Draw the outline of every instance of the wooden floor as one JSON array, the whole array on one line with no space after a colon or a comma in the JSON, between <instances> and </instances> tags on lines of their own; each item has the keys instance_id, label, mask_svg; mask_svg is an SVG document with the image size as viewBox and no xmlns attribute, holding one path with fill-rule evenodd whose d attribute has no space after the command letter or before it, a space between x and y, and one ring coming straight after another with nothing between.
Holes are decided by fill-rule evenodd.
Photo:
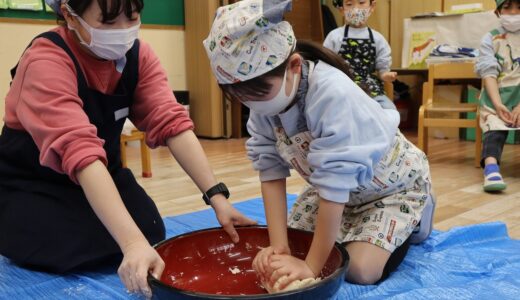
<instances>
[{"instance_id":1,"label":"wooden floor","mask_svg":"<svg viewBox=\"0 0 520 300\"><path fill-rule=\"evenodd\" d=\"M482 191L483 171L473 166L474 142L462 142L454 139L436 140L430 140L429 157L434 189L437 199L434 228L441 230L447 230L454 226L496 221L506 222L511 237L520 239L520 145L505 145L501 170L508 187L505 192L498 194L489 194ZM166 148L152 150L153 178L141 178L139 149L130 145L128 149L128 163L139 181L156 203L163 216L176 215L207 208L201 199L199 191L171 156ZM245 139L233 139L229 140L201 140L217 179L226 183L232 192L231 202L239 202L260 196L260 185L256 174L246 156L244 147ZM298 193L305 182L294 172L288 182L288 193ZM416 137L406 134L412 142L416 142Z\"/></svg>"}]
</instances>

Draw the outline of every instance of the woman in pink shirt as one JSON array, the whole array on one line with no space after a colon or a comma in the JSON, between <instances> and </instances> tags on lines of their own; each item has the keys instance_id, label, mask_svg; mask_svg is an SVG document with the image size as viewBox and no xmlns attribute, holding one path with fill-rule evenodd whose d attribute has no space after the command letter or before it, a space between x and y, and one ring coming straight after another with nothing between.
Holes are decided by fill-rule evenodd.
<instances>
[{"instance_id":1,"label":"woman in pink shirt","mask_svg":"<svg viewBox=\"0 0 520 300\"><path fill-rule=\"evenodd\" d=\"M168 146L172 154L204 194L205 203L212 205L221 224L235 242L239 239L233 225L253 224L228 203L229 193L223 184L217 184L201 146L192 131L193 124L183 107L177 103L168 85L165 72L149 45L137 39L143 0L47 0L64 24L35 38L12 71L13 81L6 99L5 125L0 136L0 253L21 265L57 272L68 271L123 256L118 272L126 287L131 291L150 292L146 279L149 273L158 278L164 269L164 262L150 245L165 239L165 228L155 204L138 184L130 171L120 165L119 138L127 116L141 130L147 132L147 144L151 147Z\"/></svg>"}]
</instances>

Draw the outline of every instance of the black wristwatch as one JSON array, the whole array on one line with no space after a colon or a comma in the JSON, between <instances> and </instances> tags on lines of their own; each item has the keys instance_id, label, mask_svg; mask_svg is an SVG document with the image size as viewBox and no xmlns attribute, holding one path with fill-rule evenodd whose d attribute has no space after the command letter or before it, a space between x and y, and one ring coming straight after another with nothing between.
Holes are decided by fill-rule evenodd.
<instances>
[{"instance_id":1,"label":"black wristwatch","mask_svg":"<svg viewBox=\"0 0 520 300\"><path fill-rule=\"evenodd\" d=\"M230 195L230 193L225 184L221 182L214 186L204 193L203 194L202 198L207 205L211 205L210 198L219 193L224 195L226 199L228 199Z\"/></svg>"}]
</instances>

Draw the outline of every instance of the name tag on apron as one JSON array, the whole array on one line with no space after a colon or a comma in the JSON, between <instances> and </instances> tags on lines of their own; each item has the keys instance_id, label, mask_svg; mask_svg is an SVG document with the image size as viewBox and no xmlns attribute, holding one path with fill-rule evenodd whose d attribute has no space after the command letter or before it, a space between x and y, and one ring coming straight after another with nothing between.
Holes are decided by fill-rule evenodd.
<instances>
[{"instance_id":1,"label":"name tag on apron","mask_svg":"<svg viewBox=\"0 0 520 300\"><path fill-rule=\"evenodd\" d=\"M128 116L129 114L129 108L127 107L118 110L114 112L115 120L115 121L119 121L119 120L124 118Z\"/></svg>"}]
</instances>

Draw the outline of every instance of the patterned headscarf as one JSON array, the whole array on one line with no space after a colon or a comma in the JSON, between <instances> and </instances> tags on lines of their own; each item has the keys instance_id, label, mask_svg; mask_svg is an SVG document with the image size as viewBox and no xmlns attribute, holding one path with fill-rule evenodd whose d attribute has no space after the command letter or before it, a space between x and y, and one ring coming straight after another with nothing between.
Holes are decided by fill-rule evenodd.
<instances>
[{"instance_id":1,"label":"patterned headscarf","mask_svg":"<svg viewBox=\"0 0 520 300\"><path fill-rule=\"evenodd\" d=\"M227 84L245 81L265 74L283 63L294 50L296 43L295 35L290 24L283 20L283 14L291 9L291 0L244 0L230 5L221 7L217 10L215 19L208 37L203 42L211 64L212 69L219 83Z\"/></svg>"}]
</instances>

